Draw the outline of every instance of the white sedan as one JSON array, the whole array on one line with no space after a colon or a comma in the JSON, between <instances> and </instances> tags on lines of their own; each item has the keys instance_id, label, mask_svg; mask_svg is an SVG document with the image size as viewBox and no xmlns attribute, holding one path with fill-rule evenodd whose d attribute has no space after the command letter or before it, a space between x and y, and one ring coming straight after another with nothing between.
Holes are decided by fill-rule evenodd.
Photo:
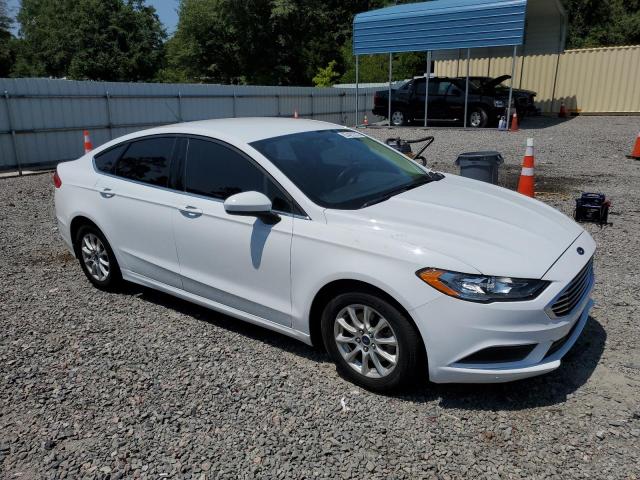
<instances>
[{"instance_id":1,"label":"white sedan","mask_svg":"<svg viewBox=\"0 0 640 480\"><path fill-rule=\"evenodd\" d=\"M113 289L123 280L150 287L312 344L324 346L344 376L367 388L380 391L396 388L426 370L433 382L504 382L553 371L583 331L592 303L594 240L579 225L551 207L504 188L426 169L375 139L336 124L296 119L247 118L192 122L150 129L112 140L75 161L60 163L54 175L56 214L62 238L77 258L88 279L98 288Z\"/></svg>"}]
</instances>

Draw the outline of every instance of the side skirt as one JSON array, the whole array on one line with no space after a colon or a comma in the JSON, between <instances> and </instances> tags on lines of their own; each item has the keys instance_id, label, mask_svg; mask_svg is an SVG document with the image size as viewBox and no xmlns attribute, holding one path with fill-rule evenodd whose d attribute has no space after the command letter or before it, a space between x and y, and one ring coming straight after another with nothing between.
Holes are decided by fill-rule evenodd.
<instances>
[{"instance_id":1,"label":"side skirt","mask_svg":"<svg viewBox=\"0 0 640 480\"><path fill-rule=\"evenodd\" d=\"M127 270L122 270L122 275L125 280L157 290L210 309L239 319L291 337L312 346L310 335L308 335L288 327L275 323L271 321L236 309L177 288L164 284Z\"/></svg>"}]
</instances>

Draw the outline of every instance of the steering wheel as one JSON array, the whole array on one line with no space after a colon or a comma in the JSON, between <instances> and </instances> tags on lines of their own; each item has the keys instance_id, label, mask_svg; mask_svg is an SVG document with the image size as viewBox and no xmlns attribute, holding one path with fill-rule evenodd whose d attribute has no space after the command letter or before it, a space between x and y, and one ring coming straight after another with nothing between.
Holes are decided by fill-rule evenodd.
<instances>
[{"instance_id":1,"label":"steering wheel","mask_svg":"<svg viewBox=\"0 0 640 480\"><path fill-rule=\"evenodd\" d=\"M358 171L360 166L357 164L352 164L344 169L342 172L340 172L336 178L336 183L340 186L351 183L358 177Z\"/></svg>"}]
</instances>

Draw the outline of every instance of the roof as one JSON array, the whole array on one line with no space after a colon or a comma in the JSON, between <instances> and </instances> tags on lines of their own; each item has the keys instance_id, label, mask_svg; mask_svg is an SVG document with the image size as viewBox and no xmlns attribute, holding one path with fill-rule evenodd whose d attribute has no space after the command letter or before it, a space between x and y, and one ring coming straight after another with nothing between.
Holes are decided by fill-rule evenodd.
<instances>
[{"instance_id":1,"label":"roof","mask_svg":"<svg viewBox=\"0 0 640 480\"><path fill-rule=\"evenodd\" d=\"M353 49L355 55L364 54L437 50L522 45L524 36L527 0L435 0L426 2L399 5L357 14L354 18L353 29Z\"/></svg>"},{"instance_id":2,"label":"roof","mask_svg":"<svg viewBox=\"0 0 640 480\"><path fill-rule=\"evenodd\" d=\"M346 127L332 123L314 120L272 117L237 118L215 119L180 123L162 126L139 131L119 138L105 145L109 146L121 141L143 136L157 134L177 133L210 136L233 144L248 143L268 138L310 131L341 129Z\"/></svg>"}]
</instances>

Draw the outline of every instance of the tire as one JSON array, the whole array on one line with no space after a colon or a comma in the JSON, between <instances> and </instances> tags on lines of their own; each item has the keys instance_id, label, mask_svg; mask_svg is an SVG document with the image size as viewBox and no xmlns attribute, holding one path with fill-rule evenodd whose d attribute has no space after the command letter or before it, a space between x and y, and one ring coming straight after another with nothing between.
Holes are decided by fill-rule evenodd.
<instances>
[{"instance_id":1,"label":"tire","mask_svg":"<svg viewBox=\"0 0 640 480\"><path fill-rule=\"evenodd\" d=\"M100 230L96 227L92 225L85 225L80 227L77 233L74 244L74 249L83 271L85 275L92 284L99 289L107 291L115 291L121 286L122 282L121 272L114 253L106 239Z\"/></svg>"},{"instance_id":2,"label":"tire","mask_svg":"<svg viewBox=\"0 0 640 480\"><path fill-rule=\"evenodd\" d=\"M487 126L488 122L488 115L485 110L481 107L473 107L469 113L468 124L470 126L473 128L483 128Z\"/></svg>"},{"instance_id":3,"label":"tire","mask_svg":"<svg viewBox=\"0 0 640 480\"><path fill-rule=\"evenodd\" d=\"M396 390L405 385L423 371L426 365L424 358L421 339L414 325L391 304L370 293L344 293L336 297L325 306L321 320L322 335L326 349L335 363L339 374L354 383L372 391L385 392ZM369 313L365 322L365 310ZM362 328L354 328L359 323ZM357 321L353 321L353 312ZM392 340L395 339L395 348Z\"/></svg>"},{"instance_id":4,"label":"tire","mask_svg":"<svg viewBox=\"0 0 640 480\"><path fill-rule=\"evenodd\" d=\"M393 110L391 116L391 125L396 126L402 126L407 124L407 120L406 116L404 112L400 110Z\"/></svg>"}]
</instances>

